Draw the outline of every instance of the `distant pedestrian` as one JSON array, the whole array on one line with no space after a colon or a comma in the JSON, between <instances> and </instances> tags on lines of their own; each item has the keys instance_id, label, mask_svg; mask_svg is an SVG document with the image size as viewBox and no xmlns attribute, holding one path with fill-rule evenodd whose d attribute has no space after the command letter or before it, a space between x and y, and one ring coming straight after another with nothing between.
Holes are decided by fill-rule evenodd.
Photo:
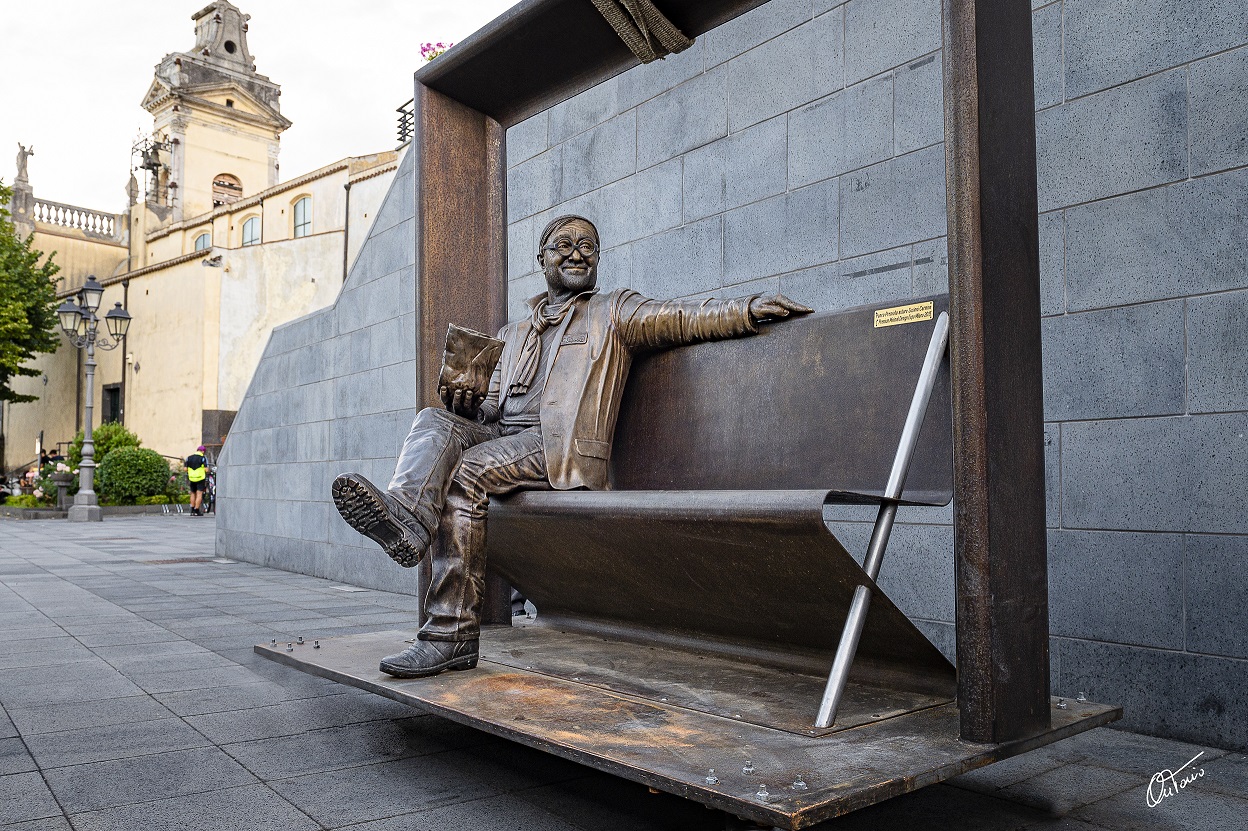
<instances>
[{"instance_id":1,"label":"distant pedestrian","mask_svg":"<svg viewBox=\"0 0 1248 831\"><path fill-rule=\"evenodd\" d=\"M207 464L204 454L206 447L200 444L195 453L187 457L185 462L190 491L191 515L196 516L202 516L202 507L203 495L207 485Z\"/></svg>"}]
</instances>

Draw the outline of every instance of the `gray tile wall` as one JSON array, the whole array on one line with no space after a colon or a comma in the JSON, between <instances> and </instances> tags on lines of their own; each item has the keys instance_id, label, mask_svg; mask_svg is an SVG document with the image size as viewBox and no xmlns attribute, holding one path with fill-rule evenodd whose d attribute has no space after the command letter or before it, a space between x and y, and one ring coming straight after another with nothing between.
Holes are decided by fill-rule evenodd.
<instances>
[{"instance_id":1,"label":"gray tile wall","mask_svg":"<svg viewBox=\"0 0 1248 831\"><path fill-rule=\"evenodd\" d=\"M218 480L217 550L220 555L355 584L416 593L415 571L398 569L378 548L343 524L329 500L330 482L340 471L359 470L377 481L388 482L396 454L414 415L415 319L413 178L410 157L405 157L334 306L275 329L232 428L220 461Z\"/></svg>"},{"instance_id":2,"label":"gray tile wall","mask_svg":"<svg viewBox=\"0 0 1248 831\"><path fill-rule=\"evenodd\" d=\"M1033 0L1035 42L1052 644L1054 693L1124 703L1131 729L1210 744L1248 747L1248 627L1243 622L1248 574L1248 247L1248 23L1240 1ZM825 310L908 298L947 289L939 0L776 0L703 36L683 54L627 72L508 130L509 310L514 317L543 285L535 260L536 236L560 212L584 213L598 223L604 248L600 284L666 297L780 291ZM408 590L415 582L337 521L326 495L330 478L343 468L386 480L412 412L413 298L410 168L404 165L336 307L276 330L226 447L219 548L221 553L358 583ZM952 509L907 509L885 562L881 583L939 647L953 654ZM865 550L871 513L845 507L827 518L853 551Z\"/></svg>"},{"instance_id":3,"label":"gray tile wall","mask_svg":"<svg viewBox=\"0 0 1248 831\"><path fill-rule=\"evenodd\" d=\"M1248 607L1248 412L1248 169L1248 17L1238 0L1183 0L1159 5L1131 0L1061 0L1034 10L1044 312L1046 442L1049 446L1050 593L1056 691L1123 703L1126 727L1238 749L1248 746L1248 627L1242 610Z\"/></svg>"}]
</instances>

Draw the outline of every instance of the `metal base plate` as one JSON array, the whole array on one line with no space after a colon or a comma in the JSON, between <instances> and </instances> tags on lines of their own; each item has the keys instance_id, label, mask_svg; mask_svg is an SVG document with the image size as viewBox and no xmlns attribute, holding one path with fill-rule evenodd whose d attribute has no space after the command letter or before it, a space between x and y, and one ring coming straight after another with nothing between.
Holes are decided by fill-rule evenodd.
<instances>
[{"instance_id":1,"label":"metal base plate","mask_svg":"<svg viewBox=\"0 0 1248 831\"><path fill-rule=\"evenodd\" d=\"M481 640L481 660L476 670L444 673L428 679L398 680L379 672L379 658L403 650L410 635L396 631L340 637L293 647L256 645L257 654L309 673L371 691L497 735L741 816L784 829L800 829L1121 718L1121 708L1098 704L1069 702L1067 709L1052 708L1052 729L1031 739L999 745L962 743L955 702L911 701L918 709L892 708L884 712L860 713L878 691L854 689L855 712L822 735L799 732L802 712L812 718L818 702L818 679L745 664L719 667L728 661L642 645L610 641L533 626L487 628ZM714 681L722 670L728 680Z\"/></svg>"}]
</instances>

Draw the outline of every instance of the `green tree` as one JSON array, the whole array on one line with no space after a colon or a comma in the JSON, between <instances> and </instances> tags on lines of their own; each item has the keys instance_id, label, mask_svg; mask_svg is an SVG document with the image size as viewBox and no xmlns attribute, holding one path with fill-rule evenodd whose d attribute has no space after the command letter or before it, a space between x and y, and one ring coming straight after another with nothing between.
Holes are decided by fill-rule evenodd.
<instances>
[{"instance_id":1,"label":"green tree","mask_svg":"<svg viewBox=\"0 0 1248 831\"><path fill-rule=\"evenodd\" d=\"M13 191L0 182L0 401L27 402L36 400L38 396L19 394L11 388L14 377L38 375L38 369L24 365L38 354L55 352L59 345L54 276L59 270L50 257L41 265L37 264L43 253L31 248L31 239L18 237L7 208Z\"/></svg>"}]
</instances>

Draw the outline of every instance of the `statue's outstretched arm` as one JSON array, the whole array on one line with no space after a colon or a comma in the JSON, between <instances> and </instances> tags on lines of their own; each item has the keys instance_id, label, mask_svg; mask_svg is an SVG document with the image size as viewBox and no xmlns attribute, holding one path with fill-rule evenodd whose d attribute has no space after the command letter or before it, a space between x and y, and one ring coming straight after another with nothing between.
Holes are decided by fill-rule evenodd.
<instances>
[{"instance_id":1,"label":"statue's outstretched arm","mask_svg":"<svg viewBox=\"0 0 1248 831\"><path fill-rule=\"evenodd\" d=\"M725 300L679 300L659 301L649 299L627 290L620 295L613 310L617 327L630 347L637 350L656 349L703 341L740 337L757 333L759 322L780 319L793 315L808 313L812 310L780 295L771 296L753 295Z\"/></svg>"}]
</instances>

